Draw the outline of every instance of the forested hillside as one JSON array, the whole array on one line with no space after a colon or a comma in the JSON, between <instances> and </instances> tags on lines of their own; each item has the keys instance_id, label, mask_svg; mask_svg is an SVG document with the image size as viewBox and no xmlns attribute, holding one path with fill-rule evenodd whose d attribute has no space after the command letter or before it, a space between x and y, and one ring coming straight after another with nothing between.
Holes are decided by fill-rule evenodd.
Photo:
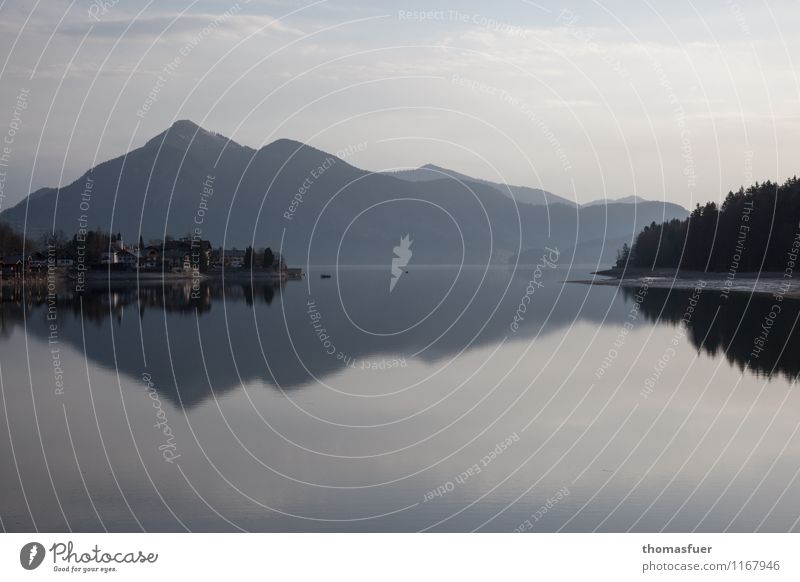
<instances>
[{"instance_id":1,"label":"forested hillside","mask_svg":"<svg viewBox=\"0 0 800 582\"><path fill-rule=\"evenodd\" d=\"M769 181L729 193L720 207L712 202L697 206L685 220L675 219L660 224L652 223L638 234L632 248L623 247L618 256L617 267L661 268L676 267L693 270L726 271L735 263L738 271L782 271L786 268L790 253L796 253L799 244L795 242L800 233L800 180L794 176L781 185Z\"/></svg>"}]
</instances>

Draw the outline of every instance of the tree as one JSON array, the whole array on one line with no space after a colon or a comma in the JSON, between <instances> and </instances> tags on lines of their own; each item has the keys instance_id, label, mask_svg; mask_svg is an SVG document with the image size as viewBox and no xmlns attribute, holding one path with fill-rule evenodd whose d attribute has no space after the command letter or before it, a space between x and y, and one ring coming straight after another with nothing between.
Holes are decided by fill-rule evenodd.
<instances>
[{"instance_id":1,"label":"tree","mask_svg":"<svg viewBox=\"0 0 800 582\"><path fill-rule=\"evenodd\" d=\"M616 267L620 268L624 268L629 259L630 253L630 247L628 243L624 243L622 248L617 252Z\"/></svg>"},{"instance_id":2,"label":"tree","mask_svg":"<svg viewBox=\"0 0 800 582\"><path fill-rule=\"evenodd\" d=\"M61 252L70 240L68 239L62 230L57 230L51 233L44 232L40 237L37 245L39 250L44 251L52 247L58 252Z\"/></svg>"},{"instance_id":3,"label":"tree","mask_svg":"<svg viewBox=\"0 0 800 582\"><path fill-rule=\"evenodd\" d=\"M781 184L768 181L729 192L720 206L713 202L697 206L686 219L669 221L661 224L652 223L639 233L629 253L628 265L643 268L680 268L693 270L725 272L732 269L739 272L768 271L783 272L793 259L800 230L800 181L794 177Z\"/></svg>"},{"instance_id":4,"label":"tree","mask_svg":"<svg viewBox=\"0 0 800 582\"><path fill-rule=\"evenodd\" d=\"M6 254L17 254L22 252L23 247L28 248L31 246L31 242L26 240L8 225L4 223L0 223L0 257Z\"/></svg>"},{"instance_id":5,"label":"tree","mask_svg":"<svg viewBox=\"0 0 800 582\"><path fill-rule=\"evenodd\" d=\"M275 261L275 256L271 248L267 247L264 251L263 258L263 265L265 269L269 269L273 268Z\"/></svg>"},{"instance_id":6,"label":"tree","mask_svg":"<svg viewBox=\"0 0 800 582\"><path fill-rule=\"evenodd\" d=\"M244 267L252 270L253 266L253 251L252 246L247 246L244 257Z\"/></svg>"},{"instance_id":7,"label":"tree","mask_svg":"<svg viewBox=\"0 0 800 582\"><path fill-rule=\"evenodd\" d=\"M198 268L201 273L206 273L208 270L209 263L207 250L204 245L200 244L200 250L198 251L199 255Z\"/></svg>"}]
</instances>

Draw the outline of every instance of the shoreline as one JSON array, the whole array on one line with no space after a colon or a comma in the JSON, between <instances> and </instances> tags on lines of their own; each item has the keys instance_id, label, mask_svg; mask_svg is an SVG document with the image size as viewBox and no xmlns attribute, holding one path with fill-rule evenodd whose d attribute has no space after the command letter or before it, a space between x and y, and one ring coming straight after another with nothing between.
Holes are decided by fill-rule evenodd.
<instances>
[{"instance_id":1,"label":"shoreline","mask_svg":"<svg viewBox=\"0 0 800 582\"><path fill-rule=\"evenodd\" d=\"M591 285L637 287L647 282L648 286L654 288L686 290L695 288L701 280L707 283L706 289L723 292L765 295L775 295L780 285L789 284L789 290L781 293L783 297L800 300L800 281L794 282L785 278L783 272L746 272L736 273L732 279L729 272L716 272L670 269L629 268L625 269L611 268L592 272L591 274L608 279L572 280L568 282ZM726 282L725 286L719 283Z\"/></svg>"},{"instance_id":2,"label":"shoreline","mask_svg":"<svg viewBox=\"0 0 800 582\"><path fill-rule=\"evenodd\" d=\"M122 272L96 271L84 271L82 282L94 286L104 282L115 283L164 283L229 281L233 282L256 281L270 281L281 282L293 279L286 274L282 273L259 271L250 272L230 271L231 272L219 271L196 274L191 273L149 272L126 271ZM0 287L44 287L53 282L60 285L67 283L74 284L80 280L75 273L66 273L62 271L57 273L52 277L48 277L46 273L31 273L20 276L0 277Z\"/></svg>"},{"instance_id":3,"label":"shoreline","mask_svg":"<svg viewBox=\"0 0 800 582\"><path fill-rule=\"evenodd\" d=\"M611 277L617 280L650 278L666 278L678 280L698 280L715 281L729 278L729 271L709 271L679 270L672 268L651 269L643 268L633 268L621 269L613 267L609 269L594 271L590 274L595 275ZM777 279L783 279L783 272L755 272L736 272L734 280Z\"/></svg>"}]
</instances>

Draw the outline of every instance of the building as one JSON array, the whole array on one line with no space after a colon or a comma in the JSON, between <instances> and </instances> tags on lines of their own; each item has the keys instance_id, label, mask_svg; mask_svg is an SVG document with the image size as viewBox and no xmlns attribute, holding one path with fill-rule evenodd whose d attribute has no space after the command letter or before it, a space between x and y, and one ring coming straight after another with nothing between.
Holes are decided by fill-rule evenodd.
<instances>
[{"instance_id":1,"label":"building","mask_svg":"<svg viewBox=\"0 0 800 582\"><path fill-rule=\"evenodd\" d=\"M118 250L110 250L110 251L102 253L100 257L100 263L103 265L108 265L117 264L118 260Z\"/></svg>"},{"instance_id":2,"label":"building","mask_svg":"<svg viewBox=\"0 0 800 582\"><path fill-rule=\"evenodd\" d=\"M152 269L160 268L161 253L159 248L154 246L146 246L141 253L141 264L143 268Z\"/></svg>"},{"instance_id":3,"label":"building","mask_svg":"<svg viewBox=\"0 0 800 582\"><path fill-rule=\"evenodd\" d=\"M196 268L201 271L205 271L210 263L212 251L210 241L186 237L179 239L166 239L162 245L162 260L165 270L180 271L190 271Z\"/></svg>"},{"instance_id":4,"label":"building","mask_svg":"<svg viewBox=\"0 0 800 582\"><path fill-rule=\"evenodd\" d=\"M139 263L139 256L135 249L123 249L117 252L117 258L116 262L120 264L124 265L129 268L134 269L138 267Z\"/></svg>"},{"instance_id":5,"label":"building","mask_svg":"<svg viewBox=\"0 0 800 582\"><path fill-rule=\"evenodd\" d=\"M27 269L28 259L23 255L9 255L4 257L2 261L3 267L3 276L17 276L23 274Z\"/></svg>"},{"instance_id":6,"label":"building","mask_svg":"<svg viewBox=\"0 0 800 582\"><path fill-rule=\"evenodd\" d=\"M232 249L223 251L223 265L230 268L243 268L246 251L234 248Z\"/></svg>"},{"instance_id":7,"label":"building","mask_svg":"<svg viewBox=\"0 0 800 582\"><path fill-rule=\"evenodd\" d=\"M37 271L46 269L48 266L48 260L47 256L40 252L37 252L32 255L28 257L27 264L27 271Z\"/></svg>"}]
</instances>

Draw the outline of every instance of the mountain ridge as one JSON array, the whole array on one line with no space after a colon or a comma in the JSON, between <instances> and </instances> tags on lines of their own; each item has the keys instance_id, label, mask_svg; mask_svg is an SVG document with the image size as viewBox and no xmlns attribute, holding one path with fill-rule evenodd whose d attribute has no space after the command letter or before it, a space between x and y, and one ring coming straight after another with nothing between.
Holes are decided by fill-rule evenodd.
<instances>
[{"instance_id":1,"label":"mountain ridge","mask_svg":"<svg viewBox=\"0 0 800 582\"><path fill-rule=\"evenodd\" d=\"M409 181L433 181L450 177L466 183L478 183L491 186L505 195L514 199L519 202L537 205L563 204L570 207L577 207L576 203L546 190L491 181L474 177L430 163L417 168L383 173Z\"/></svg>"},{"instance_id":2,"label":"mountain ridge","mask_svg":"<svg viewBox=\"0 0 800 582\"><path fill-rule=\"evenodd\" d=\"M462 176L433 165L422 171L440 174L437 180L409 180L395 175L360 169L332 154L291 139L278 139L256 150L181 119L137 149L94 166L66 187L37 190L18 204L0 213L0 220L33 237L57 229L71 236L81 225L121 233L125 240L160 240L166 235L195 235L226 247L273 246L295 262L373 264L391 260L393 246L408 233L414 241L415 263L503 262L521 250L549 245L567 248L602 237L615 239L632 236L648 223L687 215L687 211L675 205L651 202L585 208L550 202L546 207L512 199L498 184Z\"/></svg>"}]
</instances>

